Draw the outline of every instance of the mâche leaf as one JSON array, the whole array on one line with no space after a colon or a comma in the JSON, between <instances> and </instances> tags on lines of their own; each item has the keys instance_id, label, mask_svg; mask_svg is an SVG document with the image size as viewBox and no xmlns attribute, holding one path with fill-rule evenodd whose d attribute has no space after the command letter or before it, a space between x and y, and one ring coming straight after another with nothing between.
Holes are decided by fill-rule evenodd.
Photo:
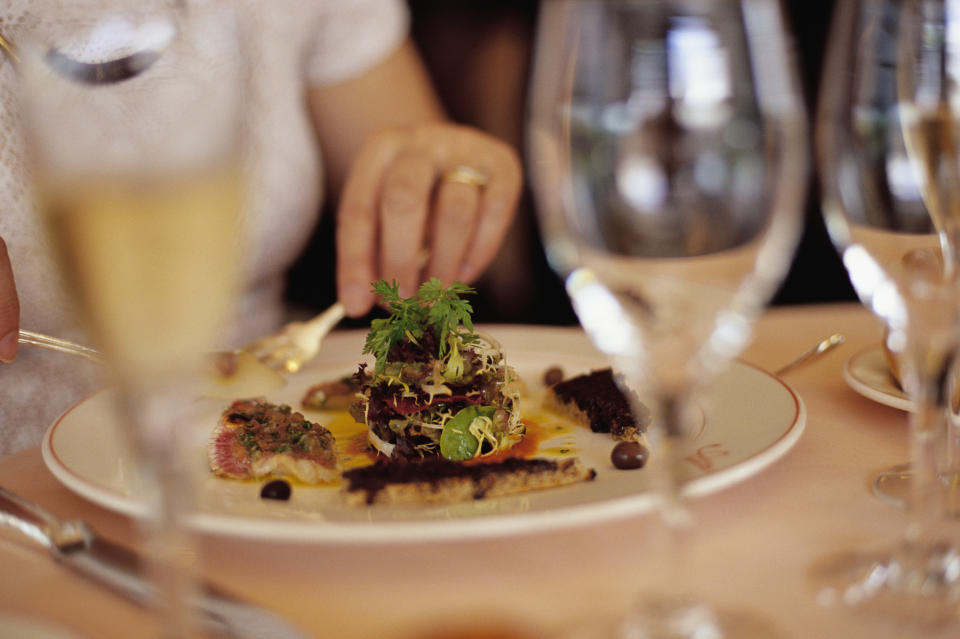
<instances>
[{"instance_id":1,"label":"m\u00e2che leaf","mask_svg":"<svg viewBox=\"0 0 960 639\"><path fill-rule=\"evenodd\" d=\"M481 443L470 431L470 427L474 420L482 414L490 417L496 409L495 407L485 407L469 406L462 409L443 426L440 441L440 453L444 458L454 461L463 461L475 457Z\"/></svg>"}]
</instances>

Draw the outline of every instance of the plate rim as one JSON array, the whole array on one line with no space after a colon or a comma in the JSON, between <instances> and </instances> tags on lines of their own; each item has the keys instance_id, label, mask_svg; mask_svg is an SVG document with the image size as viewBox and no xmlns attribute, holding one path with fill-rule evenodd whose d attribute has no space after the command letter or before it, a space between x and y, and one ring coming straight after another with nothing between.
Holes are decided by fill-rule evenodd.
<instances>
[{"instance_id":1,"label":"plate rim","mask_svg":"<svg viewBox=\"0 0 960 639\"><path fill-rule=\"evenodd\" d=\"M188 528L198 533L249 539L299 543L372 544L417 543L428 541L485 539L585 527L598 522L614 521L649 512L654 508L655 495L648 491L637 491L627 495L545 510L498 514L459 519L361 522L347 522L307 520L280 520L222 513L195 513L187 517ZM721 491L761 472L782 458L799 440L805 430L807 418L806 406L799 394L783 379L756 365L738 358L734 360L723 374L728 374L737 366L753 369L777 384L793 400L794 410L790 425L765 447L732 466L688 481L680 489L685 498L699 498ZM145 517L147 506L135 497L123 494L108 486L96 485L73 471L58 456L52 441L61 423L76 408L107 390L102 389L78 401L53 422L43 437L41 450L44 463L57 480L71 491L96 505L133 518ZM598 362L603 354L597 353Z\"/></svg>"},{"instance_id":2,"label":"plate rim","mask_svg":"<svg viewBox=\"0 0 960 639\"><path fill-rule=\"evenodd\" d=\"M857 363L862 362L864 358L882 353L882 347L878 345L870 345L859 350L850 356L844 364L842 371L843 378L849 387L862 396L873 401L889 407L908 412L912 411L912 403L909 398L902 394L896 394L871 384L857 376L855 369Z\"/></svg>"}]
</instances>

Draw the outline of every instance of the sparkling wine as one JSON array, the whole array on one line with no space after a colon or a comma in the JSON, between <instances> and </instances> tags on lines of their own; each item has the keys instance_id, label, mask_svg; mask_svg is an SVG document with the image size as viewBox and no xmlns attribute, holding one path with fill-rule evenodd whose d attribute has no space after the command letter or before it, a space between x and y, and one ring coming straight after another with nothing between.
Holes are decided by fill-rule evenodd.
<instances>
[{"instance_id":1,"label":"sparkling wine","mask_svg":"<svg viewBox=\"0 0 960 639\"><path fill-rule=\"evenodd\" d=\"M944 265L949 275L957 271L958 256L953 254L953 247L960 246L960 154L958 143L957 115L950 112L950 106L941 100L936 109L927 111L908 105L901 105L902 121L905 144L917 171L923 199L933 223L941 237L941 248L945 254Z\"/></svg>"},{"instance_id":2,"label":"sparkling wine","mask_svg":"<svg viewBox=\"0 0 960 639\"><path fill-rule=\"evenodd\" d=\"M38 198L57 254L93 337L122 373L126 369L160 372L175 370L208 348L237 289L237 261L242 259L238 238L242 204L241 182L235 169L225 169L199 174L147 179L94 179L42 184Z\"/></svg>"}]
</instances>

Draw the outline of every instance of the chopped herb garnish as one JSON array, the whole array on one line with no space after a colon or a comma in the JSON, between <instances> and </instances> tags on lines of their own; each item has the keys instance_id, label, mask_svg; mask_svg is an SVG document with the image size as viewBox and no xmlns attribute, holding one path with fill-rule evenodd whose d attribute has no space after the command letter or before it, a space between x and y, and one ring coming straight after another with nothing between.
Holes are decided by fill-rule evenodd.
<instances>
[{"instance_id":1,"label":"chopped herb garnish","mask_svg":"<svg viewBox=\"0 0 960 639\"><path fill-rule=\"evenodd\" d=\"M245 448L252 451L258 449L258 443L255 435L248 431L244 431L242 435L240 436L241 442Z\"/></svg>"}]
</instances>

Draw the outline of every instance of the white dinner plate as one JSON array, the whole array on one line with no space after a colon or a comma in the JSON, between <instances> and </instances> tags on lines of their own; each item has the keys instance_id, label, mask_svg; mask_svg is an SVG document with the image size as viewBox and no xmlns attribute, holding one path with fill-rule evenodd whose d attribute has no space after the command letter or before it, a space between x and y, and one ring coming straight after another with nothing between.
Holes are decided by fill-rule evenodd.
<instances>
[{"instance_id":1,"label":"white dinner plate","mask_svg":"<svg viewBox=\"0 0 960 639\"><path fill-rule=\"evenodd\" d=\"M860 351L856 353L847 360L843 369L843 376L848 385L858 393L876 402L905 411L911 410L911 401L895 382L891 374L881 346L875 345Z\"/></svg>"},{"instance_id":2,"label":"white dinner plate","mask_svg":"<svg viewBox=\"0 0 960 639\"><path fill-rule=\"evenodd\" d=\"M416 507L346 507L338 486L312 487L294 484L292 498L286 502L263 500L258 496L262 483L215 478L206 469L206 441L226 401L210 402L207 416L190 425L193 465L200 477L196 491L197 512L188 520L194 529L209 533L274 540L342 543L397 542L488 537L584 525L643 512L653 505L647 470L616 470L609 459L613 443L608 435L596 434L540 407L545 369L558 364L568 377L607 365L579 328L506 326L480 327L503 343L504 353L527 387L521 410L532 436L539 436L538 456L577 456L598 474L593 481L558 488L444 506ZM692 496L709 494L751 477L781 457L799 440L805 424L805 408L799 396L778 377L738 360L698 402L700 426L684 452L685 493ZM135 516L144 513L145 506L133 458L117 440L110 391L103 391L75 405L50 427L43 441L43 457L49 469L66 487L103 507ZM317 359L287 381L286 387L268 394L269 400L299 407L300 398L308 385L352 373L358 367L365 331L338 331L328 336ZM330 427L341 445L356 448L363 431L347 415L304 411L307 417Z\"/></svg>"}]
</instances>

